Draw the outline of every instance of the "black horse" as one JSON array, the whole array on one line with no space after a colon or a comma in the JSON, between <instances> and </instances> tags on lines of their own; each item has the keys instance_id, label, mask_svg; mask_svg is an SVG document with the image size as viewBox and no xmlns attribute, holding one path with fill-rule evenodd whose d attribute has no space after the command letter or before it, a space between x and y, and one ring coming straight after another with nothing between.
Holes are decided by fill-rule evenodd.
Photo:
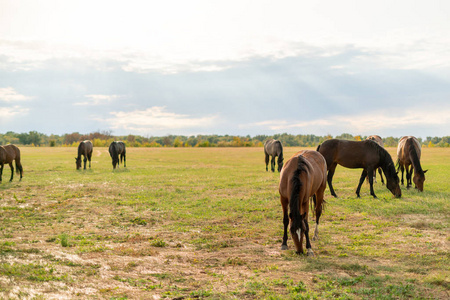
<instances>
[{"instance_id":1,"label":"black horse","mask_svg":"<svg viewBox=\"0 0 450 300\"><path fill-rule=\"evenodd\" d=\"M88 159L89 163L89 168L91 168L91 160L93 149L93 145L91 141L90 140L81 141L78 147L78 154L76 158L75 157L76 163L76 168L78 171L81 167L81 157L83 154L84 158L83 160L84 164L84 169L86 169L86 164Z\"/></svg>"},{"instance_id":2,"label":"black horse","mask_svg":"<svg viewBox=\"0 0 450 300\"><path fill-rule=\"evenodd\" d=\"M317 151L323 155L327 163L328 174L327 179L331 194L335 197L337 197L332 185L332 179L336 168L338 164L348 168L364 168L356 191L357 197L360 197L360 191L362 183L368 174L372 174L380 166L385 175L387 187L395 197L401 197L401 190L399 184L399 179L392 159L389 153L382 147L372 140L357 141L353 141L334 139L330 139L318 146ZM373 177L369 175L370 193L375 199L376 196L373 190Z\"/></svg>"},{"instance_id":3,"label":"black horse","mask_svg":"<svg viewBox=\"0 0 450 300\"><path fill-rule=\"evenodd\" d=\"M115 141L110 144L109 148L109 152L112 159L112 160L113 169L115 169L117 164L117 167L119 167L119 154L120 156L120 162L124 161L123 162L125 168L126 166L126 150L125 145L123 142L119 141Z\"/></svg>"},{"instance_id":4,"label":"black horse","mask_svg":"<svg viewBox=\"0 0 450 300\"><path fill-rule=\"evenodd\" d=\"M269 156L272 156L271 163L271 169L273 173L275 170L275 159L278 155L278 172L280 172L283 166L283 148L281 142L277 140L271 139L267 141L266 141L264 145L265 160L266 166L266 171L268 171Z\"/></svg>"}]
</instances>

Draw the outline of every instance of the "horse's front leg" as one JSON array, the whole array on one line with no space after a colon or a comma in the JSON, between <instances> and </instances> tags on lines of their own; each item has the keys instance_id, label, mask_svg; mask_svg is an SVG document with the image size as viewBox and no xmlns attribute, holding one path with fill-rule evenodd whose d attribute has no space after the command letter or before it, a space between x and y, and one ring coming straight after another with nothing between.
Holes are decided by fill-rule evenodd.
<instances>
[{"instance_id":1,"label":"horse's front leg","mask_svg":"<svg viewBox=\"0 0 450 300\"><path fill-rule=\"evenodd\" d=\"M282 243L281 248L281 250L287 250L288 248L287 243L288 235L287 231L289 223L288 208L289 201L288 199L281 196L280 197L280 201L282 206L283 214L283 221L284 231Z\"/></svg>"},{"instance_id":2,"label":"horse's front leg","mask_svg":"<svg viewBox=\"0 0 450 300\"><path fill-rule=\"evenodd\" d=\"M335 197L337 197L337 196L332 185L332 180L337 164L334 164L330 166L327 176L327 180L331 195Z\"/></svg>"},{"instance_id":3,"label":"horse's front leg","mask_svg":"<svg viewBox=\"0 0 450 300\"><path fill-rule=\"evenodd\" d=\"M378 168L378 170L381 180L383 186L385 184L382 173L382 169L380 168Z\"/></svg>"},{"instance_id":4,"label":"horse's front leg","mask_svg":"<svg viewBox=\"0 0 450 300\"><path fill-rule=\"evenodd\" d=\"M84 170L86 170L87 158L85 155L83 162L84 160Z\"/></svg>"},{"instance_id":5,"label":"horse's front leg","mask_svg":"<svg viewBox=\"0 0 450 300\"><path fill-rule=\"evenodd\" d=\"M2 161L0 169L0 184L2 181L2 176L4 164Z\"/></svg>"},{"instance_id":6,"label":"horse's front leg","mask_svg":"<svg viewBox=\"0 0 450 300\"><path fill-rule=\"evenodd\" d=\"M361 175L360 179L356 192L357 197L360 198L360 190L363 183L368 173L366 169L363 169L363 171ZM369 182L372 182L371 187L373 183L373 179L370 175L369 177Z\"/></svg>"},{"instance_id":7,"label":"horse's front leg","mask_svg":"<svg viewBox=\"0 0 450 300\"><path fill-rule=\"evenodd\" d=\"M271 161L271 171L274 172L275 170L275 156L272 156Z\"/></svg>"}]
</instances>

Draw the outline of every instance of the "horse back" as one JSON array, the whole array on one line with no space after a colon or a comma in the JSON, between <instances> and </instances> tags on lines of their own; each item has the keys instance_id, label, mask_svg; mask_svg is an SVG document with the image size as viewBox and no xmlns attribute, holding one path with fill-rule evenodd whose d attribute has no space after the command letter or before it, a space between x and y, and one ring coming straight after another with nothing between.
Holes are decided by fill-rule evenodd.
<instances>
[{"instance_id":1,"label":"horse back","mask_svg":"<svg viewBox=\"0 0 450 300\"><path fill-rule=\"evenodd\" d=\"M412 163L411 159L409 156L410 147L414 147L416 151L418 157L420 160L421 154L421 148L420 143L416 137L412 136L403 136L399 141L397 149L397 156L400 162L407 163L409 164Z\"/></svg>"},{"instance_id":2,"label":"horse back","mask_svg":"<svg viewBox=\"0 0 450 300\"><path fill-rule=\"evenodd\" d=\"M9 163L13 161L14 160L20 160L20 151L18 147L12 144L7 144L9 145L1 146L0 146L4 151L4 156L3 161Z\"/></svg>"},{"instance_id":3,"label":"horse back","mask_svg":"<svg viewBox=\"0 0 450 300\"><path fill-rule=\"evenodd\" d=\"M285 164L280 174L280 179L279 190L281 195L286 198L290 198L290 192L292 188L292 179L298 167L300 158L305 165L306 165L305 172L302 172L300 176L303 185L306 190L307 197L310 197L315 194L320 187L326 185L327 166L324 157L319 152L310 150L303 150L294 154Z\"/></svg>"}]
</instances>

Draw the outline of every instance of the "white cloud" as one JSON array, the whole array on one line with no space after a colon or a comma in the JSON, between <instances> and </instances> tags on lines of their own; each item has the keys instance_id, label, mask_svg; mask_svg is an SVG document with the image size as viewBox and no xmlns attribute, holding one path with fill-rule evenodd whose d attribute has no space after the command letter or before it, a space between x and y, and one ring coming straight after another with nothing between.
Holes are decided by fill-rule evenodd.
<instances>
[{"instance_id":1,"label":"white cloud","mask_svg":"<svg viewBox=\"0 0 450 300\"><path fill-rule=\"evenodd\" d=\"M263 129L279 132L291 131L294 129L300 130L307 133L316 132L323 135L327 132L341 133L348 132L354 134L360 134L367 135L375 133L373 132L389 131L406 128L420 128L426 126L441 126L445 128L450 128L450 108L434 109L424 110L423 108L406 110L400 114L389 111L376 111L371 113L354 115L334 116L327 119L317 119L308 121L296 122L291 122L284 120L272 120L240 125L239 128L259 127ZM314 129L320 128L319 131Z\"/></svg>"},{"instance_id":2,"label":"white cloud","mask_svg":"<svg viewBox=\"0 0 450 300\"><path fill-rule=\"evenodd\" d=\"M105 95L93 94L91 95L86 95L84 96L90 100L87 101L74 103L74 105L81 106L91 106L102 105L106 103L110 102L115 99L121 98L123 96L117 95Z\"/></svg>"},{"instance_id":3,"label":"white cloud","mask_svg":"<svg viewBox=\"0 0 450 300\"><path fill-rule=\"evenodd\" d=\"M28 114L29 110L28 108L23 108L19 106L15 106L13 107L4 107L0 109L0 120L2 120L10 118L14 116L19 116Z\"/></svg>"},{"instance_id":4,"label":"white cloud","mask_svg":"<svg viewBox=\"0 0 450 300\"><path fill-rule=\"evenodd\" d=\"M17 102L26 101L32 99L32 97L26 96L18 93L15 89L11 87L6 87L8 88L0 88L0 101L9 102Z\"/></svg>"},{"instance_id":5,"label":"white cloud","mask_svg":"<svg viewBox=\"0 0 450 300\"><path fill-rule=\"evenodd\" d=\"M217 117L213 116L202 117L200 118L191 117L188 115L167 112L165 107L159 107L155 106L144 110L137 110L129 112L110 112L114 117L106 120L112 128L124 130L124 129L132 131L141 132L155 131L172 130L194 128L207 128L212 126Z\"/></svg>"}]
</instances>

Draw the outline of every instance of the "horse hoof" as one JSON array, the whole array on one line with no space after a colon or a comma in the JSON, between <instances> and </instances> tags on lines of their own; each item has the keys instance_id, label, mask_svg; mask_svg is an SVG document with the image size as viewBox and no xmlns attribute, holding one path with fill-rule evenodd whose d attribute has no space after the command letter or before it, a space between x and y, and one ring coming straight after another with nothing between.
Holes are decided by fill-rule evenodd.
<instances>
[{"instance_id":1,"label":"horse hoof","mask_svg":"<svg viewBox=\"0 0 450 300\"><path fill-rule=\"evenodd\" d=\"M288 250L288 246L286 245L282 245L281 248L281 250Z\"/></svg>"},{"instance_id":2,"label":"horse hoof","mask_svg":"<svg viewBox=\"0 0 450 300\"><path fill-rule=\"evenodd\" d=\"M314 257L315 256L312 250L313 249L308 249L307 252L307 256L310 257Z\"/></svg>"}]
</instances>

